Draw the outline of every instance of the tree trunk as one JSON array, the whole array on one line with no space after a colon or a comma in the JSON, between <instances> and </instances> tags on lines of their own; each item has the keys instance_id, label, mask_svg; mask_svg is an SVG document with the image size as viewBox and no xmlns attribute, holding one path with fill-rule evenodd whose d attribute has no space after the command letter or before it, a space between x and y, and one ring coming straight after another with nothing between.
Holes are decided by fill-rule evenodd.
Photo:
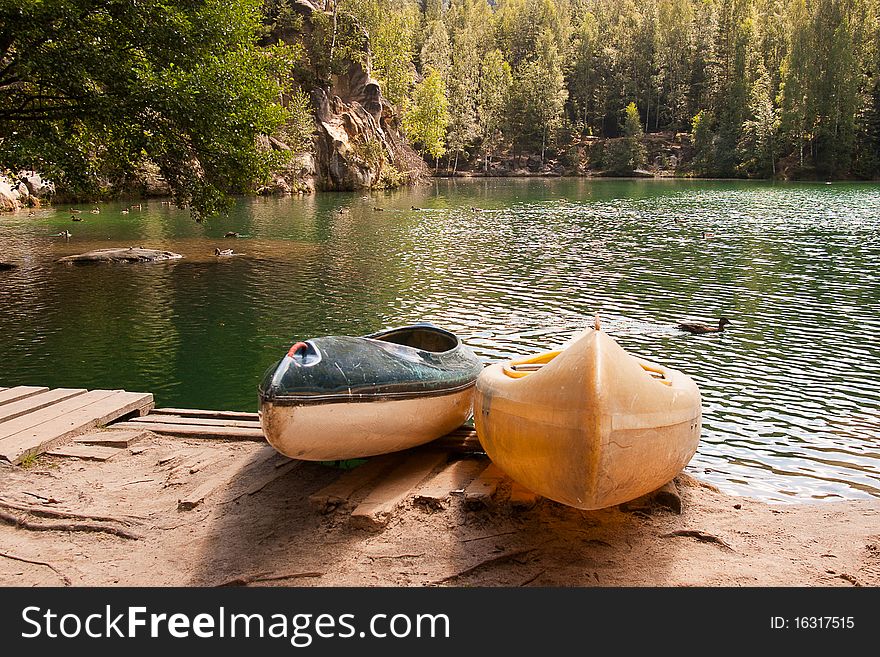
<instances>
[{"instance_id":1,"label":"tree trunk","mask_svg":"<svg viewBox=\"0 0 880 657\"><path fill-rule=\"evenodd\" d=\"M458 151L456 151L454 163L453 170L452 174L455 175L457 171L457 166L459 155Z\"/></svg>"},{"instance_id":2,"label":"tree trunk","mask_svg":"<svg viewBox=\"0 0 880 657\"><path fill-rule=\"evenodd\" d=\"M543 168L544 162L546 139L547 128L545 126L542 132L542 138L541 161L541 165Z\"/></svg>"},{"instance_id":3,"label":"tree trunk","mask_svg":"<svg viewBox=\"0 0 880 657\"><path fill-rule=\"evenodd\" d=\"M770 149L771 166L773 178L775 179L776 173L775 156L772 135L769 141Z\"/></svg>"}]
</instances>

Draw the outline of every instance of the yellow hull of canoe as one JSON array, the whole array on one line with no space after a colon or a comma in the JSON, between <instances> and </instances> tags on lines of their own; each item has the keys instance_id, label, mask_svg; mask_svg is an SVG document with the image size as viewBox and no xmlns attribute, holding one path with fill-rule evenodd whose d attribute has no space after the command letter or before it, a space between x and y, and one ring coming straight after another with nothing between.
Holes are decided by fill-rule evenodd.
<instances>
[{"instance_id":1,"label":"yellow hull of canoe","mask_svg":"<svg viewBox=\"0 0 880 657\"><path fill-rule=\"evenodd\" d=\"M684 373L631 356L603 331L588 329L563 350L526 359L495 364L484 369L477 379L474 400L474 423L480 443L492 461L518 483L547 498L580 509L599 509L626 502L648 493L671 481L693 457L699 442L702 422L701 395L695 382Z\"/></svg>"}]
</instances>

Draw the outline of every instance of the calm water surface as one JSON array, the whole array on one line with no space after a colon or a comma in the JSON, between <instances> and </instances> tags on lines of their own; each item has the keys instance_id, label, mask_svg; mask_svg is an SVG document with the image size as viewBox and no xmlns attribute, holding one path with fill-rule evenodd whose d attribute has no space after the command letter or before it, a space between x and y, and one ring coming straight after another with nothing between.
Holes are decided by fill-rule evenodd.
<instances>
[{"instance_id":1,"label":"calm water surface","mask_svg":"<svg viewBox=\"0 0 880 657\"><path fill-rule=\"evenodd\" d=\"M327 334L359 334L424 319L458 332L486 362L561 346L600 313L604 329L630 352L685 371L697 381L703 395L704 427L701 445L686 471L731 493L774 501L880 497L880 214L880 186L863 184L784 184L723 182L588 180L441 181L422 189L366 194L322 194L306 198L241 200L230 216L197 224L184 212L156 200L122 215L123 204L100 204L100 214L82 213L83 222L72 222L67 207L0 216L0 259L20 265L0 275L0 387L23 384L152 391L158 405L256 411L256 386L264 370L296 340ZM173 250L186 258L167 264L71 266L54 262L62 256L102 247L135 245ZM676 331L674 324L687 318L714 321L723 314L734 322L723 335L694 336ZM213 256L214 247L233 248L243 255L220 260ZM51 236L65 228L74 234L69 240ZM239 239L223 238L226 231L239 231Z\"/></svg>"}]
</instances>

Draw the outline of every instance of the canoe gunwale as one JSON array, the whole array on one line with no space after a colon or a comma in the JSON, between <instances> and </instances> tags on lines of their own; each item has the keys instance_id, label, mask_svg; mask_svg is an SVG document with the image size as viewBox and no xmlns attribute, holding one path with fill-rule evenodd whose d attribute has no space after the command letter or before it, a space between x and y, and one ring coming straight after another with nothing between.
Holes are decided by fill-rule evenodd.
<instances>
[{"instance_id":1,"label":"canoe gunwale","mask_svg":"<svg viewBox=\"0 0 880 657\"><path fill-rule=\"evenodd\" d=\"M285 406L303 406L342 403L365 403L423 398L428 397L439 397L458 393L475 386L476 380L464 384L452 387L429 390L418 390L395 392L371 393L342 393L311 395L280 395L269 397L261 396L261 402Z\"/></svg>"}]
</instances>

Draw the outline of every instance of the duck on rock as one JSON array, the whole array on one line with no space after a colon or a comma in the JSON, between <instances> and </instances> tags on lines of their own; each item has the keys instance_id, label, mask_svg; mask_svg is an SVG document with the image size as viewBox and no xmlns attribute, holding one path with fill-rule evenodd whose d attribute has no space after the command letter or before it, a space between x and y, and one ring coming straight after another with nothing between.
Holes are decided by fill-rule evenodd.
<instances>
[{"instance_id":1,"label":"duck on rock","mask_svg":"<svg viewBox=\"0 0 880 657\"><path fill-rule=\"evenodd\" d=\"M717 327L708 324L695 322L687 322L678 324L676 328L695 334L718 333L723 331L725 326L732 323L727 317L720 317Z\"/></svg>"}]
</instances>

